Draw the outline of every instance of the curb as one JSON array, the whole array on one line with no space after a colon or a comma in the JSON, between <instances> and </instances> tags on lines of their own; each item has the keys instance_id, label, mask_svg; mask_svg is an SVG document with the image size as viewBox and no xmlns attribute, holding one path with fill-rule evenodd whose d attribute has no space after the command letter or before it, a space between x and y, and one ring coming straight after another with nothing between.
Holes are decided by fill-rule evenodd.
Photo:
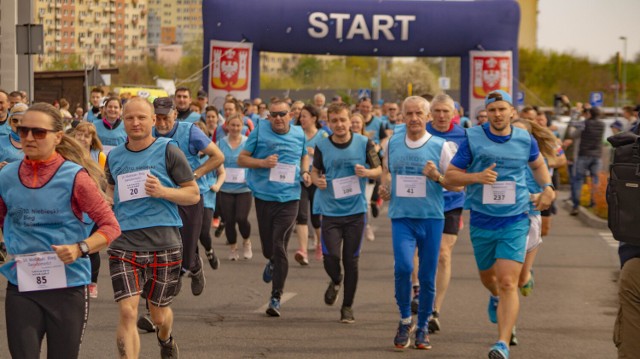
<instances>
[{"instance_id":1,"label":"curb","mask_svg":"<svg viewBox=\"0 0 640 359\"><path fill-rule=\"evenodd\" d=\"M580 205L579 209L579 213L576 217L584 224L588 226L593 228L609 230L608 221L600 218L584 207ZM573 208L573 204L570 198L562 201L563 207L569 214Z\"/></svg>"}]
</instances>

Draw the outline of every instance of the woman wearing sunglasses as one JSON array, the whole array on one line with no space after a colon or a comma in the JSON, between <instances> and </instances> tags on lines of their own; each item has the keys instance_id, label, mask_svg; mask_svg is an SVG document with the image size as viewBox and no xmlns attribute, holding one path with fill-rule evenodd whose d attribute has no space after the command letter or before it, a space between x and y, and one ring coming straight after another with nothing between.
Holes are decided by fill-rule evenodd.
<instances>
[{"instance_id":1,"label":"woman wearing sunglasses","mask_svg":"<svg viewBox=\"0 0 640 359\"><path fill-rule=\"evenodd\" d=\"M104 181L104 176L98 167L84 152L80 145L63 133L63 120L59 111L49 104L40 103L34 105L26 111L17 129L25 156L22 161L10 163L0 171L0 223L8 252L13 259L0 268L0 273L8 278L5 303L7 336L11 355L15 358L39 358L42 339L46 333L48 357L77 358L88 316L88 285L91 280L89 255L103 248L120 234L120 228L98 184ZM84 212L98 225L98 230L87 238L85 233Z\"/></svg>"},{"instance_id":2,"label":"woman wearing sunglasses","mask_svg":"<svg viewBox=\"0 0 640 359\"><path fill-rule=\"evenodd\" d=\"M19 103L13 106L10 111L11 114L8 120L11 130L9 136L0 136L0 170L7 164L12 162L21 160L24 156L22 149L22 145L17 130L20 121L28 107L26 104Z\"/></svg>"}]
</instances>

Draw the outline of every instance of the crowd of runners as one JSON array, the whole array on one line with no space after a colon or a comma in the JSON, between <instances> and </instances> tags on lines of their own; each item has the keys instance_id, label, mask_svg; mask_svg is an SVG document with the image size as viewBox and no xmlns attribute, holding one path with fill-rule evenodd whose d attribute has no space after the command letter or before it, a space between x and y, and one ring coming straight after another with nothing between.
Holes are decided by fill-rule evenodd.
<instances>
[{"instance_id":1,"label":"crowd of runners","mask_svg":"<svg viewBox=\"0 0 640 359\"><path fill-rule=\"evenodd\" d=\"M487 319L497 324L496 341L489 349L488 358L507 359L510 345L517 345L516 328L520 295L529 296L534 288L533 261L547 229L542 225L556 196L550 169L564 165L565 158L556 136L545 126L516 112L511 95L500 90L489 93L473 119L465 118L459 105L449 95L411 96L399 102L375 105L366 96L350 106L337 97L329 104L320 93L308 104L288 99L241 101L227 96L221 109L206 104L206 93L193 98L188 88L178 88L172 98L122 100L97 88L91 91L91 107L83 118L71 118L50 104L34 103L0 90L0 201L0 222L2 226L2 273L9 281L5 303L9 350L14 358L39 358L41 343L46 334L48 350L63 358L77 358L88 318L89 299L98 297L99 250L106 248L111 284L120 315L115 337L120 358L138 358L140 350L139 330L156 333L162 358L178 358L179 348L174 336L171 303L188 282L191 295L200 296L206 288L205 264L216 270L224 258L233 261L253 259L249 213L255 208L262 255L266 261L261 278L271 285L266 315L277 318L286 313L281 306L289 268L288 248L291 235L296 234L295 264L308 266L311 253L324 264L328 282L323 301L333 306L341 294L340 323L355 323L354 309L359 273L358 265L363 240L376 240L369 218L378 216L384 201L388 203L394 261L395 295L399 316L393 344L397 349L431 349L430 335L445 330L446 318L440 317L451 275L451 257L462 223L463 208L469 210L470 235L481 283L487 288ZM216 237L225 234L228 254L214 252L211 227Z\"/></svg>"}]
</instances>

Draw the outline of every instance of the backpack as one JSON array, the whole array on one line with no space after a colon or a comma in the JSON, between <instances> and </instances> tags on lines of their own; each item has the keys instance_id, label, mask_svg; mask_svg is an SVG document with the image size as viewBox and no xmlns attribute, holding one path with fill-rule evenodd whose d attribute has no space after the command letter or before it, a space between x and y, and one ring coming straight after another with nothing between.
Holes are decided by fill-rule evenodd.
<instances>
[{"instance_id":1,"label":"backpack","mask_svg":"<svg viewBox=\"0 0 640 359\"><path fill-rule=\"evenodd\" d=\"M636 126L634 133L630 131L620 133L607 139L614 148L613 158L610 167L610 174L606 192L606 197L608 205L608 226L616 240L635 245L640 245L640 231L638 230L640 222L640 126Z\"/></svg>"}]
</instances>

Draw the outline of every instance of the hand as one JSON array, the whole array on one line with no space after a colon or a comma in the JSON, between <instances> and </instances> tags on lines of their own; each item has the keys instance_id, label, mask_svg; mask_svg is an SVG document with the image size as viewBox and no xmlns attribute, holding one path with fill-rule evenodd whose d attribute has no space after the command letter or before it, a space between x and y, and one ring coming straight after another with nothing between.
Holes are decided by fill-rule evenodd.
<instances>
[{"instance_id":1,"label":"hand","mask_svg":"<svg viewBox=\"0 0 640 359\"><path fill-rule=\"evenodd\" d=\"M355 166L355 172L356 176L363 178L363 177L367 177L367 169L363 166L358 164L356 165Z\"/></svg>"},{"instance_id":2,"label":"hand","mask_svg":"<svg viewBox=\"0 0 640 359\"><path fill-rule=\"evenodd\" d=\"M542 211L548 209L551 205L555 198L555 192L552 187L547 186L539 196L535 202L534 200L535 209L539 211Z\"/></svg>"},{"instance_id":3,"label":"hand","mask_svg":"<svg viewBox=\"0 0 640 359\"><path fill-rule=\"evenodd\" d=\"M314 148L310 147L307 147L307 152L308 156L309 156L313 157L314 153Z\"/></svg>"},{"instance_id":4,"label":"hand","mask_svg":"<svg viewBox=\"0 0 640 359\"><path fill-rule=\"evenodd\" d=\"M271 155L264 159L263 160L263 167L266 168L272 168L276 167L278 156L277 154L273 154L275 155Z\"/></svg>"},{"instance_id":5,"label":"hand","mask_svg":"<svg viewBox=\"0 0 640 359\"><path fill-rule=\"evenodd\" d=\"M60 260L65 264L70 264L74 262L77 258L81 256L81 252L79 246L76 244L71 244L69 245L52 245L51 247L56 253Z\"/></svg>"},{"instance_id":6,"label":"hand","mask_svg":"<svg viewBox=\"0 0 640 359\"><path fill-rule=\"evenodd\" d=\"M210 186L210 190L217 193L220 189L221 186L217 184Z\"/></svg>"},{"instance_id":7,"label":"hand","mask_svg":"<svg viewBox=\"0 0 640 359\"><path fill-rule=\"evenodd\" d=\"M541 194L539 193L533 193L535 194L530 194L530 200L532 203L536 203L538 201Z\"/></svg>"},{"instance_id":8,"label":"hand","mask_svg":"<svg viewBox=\"0 0 640 359\"><path fill-rule=\"evenodd\" d=\"M164 186L162 186L158 178L153 175L149 174L148 173L147 178L147 179L145 183L145 190L148 195L155 198L163 198L164 192Z\"/></svg>"},{"instance_id":9,"label":"hand","mask_svg":"<svg viewBox=\"0 0 640 359\"><path fill-rule=\"evenodd\" d=\"M312 183L310 174L308 172L304 172L301 177L303 180L304 185L305 187L309 187Z\"/></svg>"},{"instance_id":10,"label":"hand","mask_svg":"<svg viewBox=\"0 0 640 359\"><path fill-rule=\"evenodd\" d=\"M327 188L327 184L326 177L325 175L321 175L317 180L315 184L319 189L323 190Z\"/></svg>"},{"instance_id":11,"label":"hand","mask_svg":"<svg viewBox=\"0 0 640 359\"><path fill-rule=\"evenodd\" d=\"M433 161L428 161L424 167L422 173L430 179L436 182L440 175Z\"/></svg>"},{"instance_id":12,"label":"hand","mask_svg":"<svg viewBox=\"0 0 640 359\"><path fill-rule=\"evenodd\" d=\"M476 183L477 182L483 184L488 184L490 185L495 183L498 175L498 173L492 170L496 167L496 164L494 163L487 168L481 172L476 174L478 175Z\"/></svg>"},{"instance_id":13,"label":"hand","mask_svg":"<svg viewBox=\"0 0 640 359\"><path fill-rule=\"evenodd\" d=\"M389 186L389 185L382 184L379 186L378 193L379 195L383 200L388 201L391 199L391 192Z\"/></svg>"}]
</instances>

